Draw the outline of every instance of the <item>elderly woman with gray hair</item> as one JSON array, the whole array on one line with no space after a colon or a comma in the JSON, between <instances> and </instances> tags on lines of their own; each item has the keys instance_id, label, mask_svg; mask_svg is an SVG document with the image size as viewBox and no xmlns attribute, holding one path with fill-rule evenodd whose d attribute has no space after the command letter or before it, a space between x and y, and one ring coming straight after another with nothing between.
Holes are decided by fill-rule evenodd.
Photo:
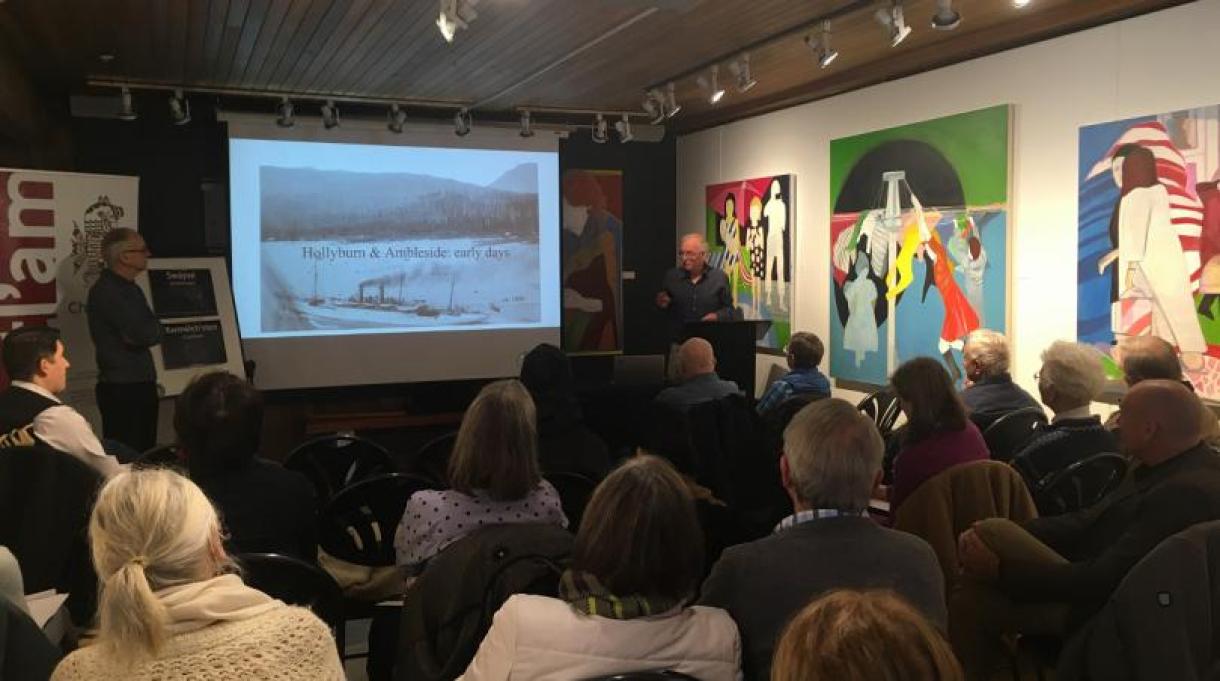
<instances>
[{"instance_id":1,"label":"elderly woman with gray hair","mask_svg":"<svg viewBox=\"0 0 1220 681\"><path fill-rule=\"evenodd\" d=\"M1102 391L1106 381L1100 354L1088 345L1058 340L1042 352L1042 367L1036 376L1042 401L1055 415L1014 458L1012 464L1023 476L1031 487L1078 461L1100 452L1117 452L1117 443L1113 435L1104 428L1099 417L1091 413L1090 404Z\"/></svg>"}]
</instances>

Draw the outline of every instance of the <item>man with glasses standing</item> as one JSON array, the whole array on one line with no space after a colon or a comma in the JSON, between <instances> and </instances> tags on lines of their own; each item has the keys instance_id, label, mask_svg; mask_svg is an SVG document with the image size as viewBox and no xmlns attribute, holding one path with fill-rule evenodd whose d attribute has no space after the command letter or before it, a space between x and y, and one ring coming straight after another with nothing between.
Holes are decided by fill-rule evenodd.
<instances>
[{"instance_id":1,"label":"man with glasses standing","mask_svg":"<svg viewBox=\"0 0 1220 681\"><path fill-rule=\"evenodd\" d=\"M103 422L103 437L117 441L143 453L156 444L157 421L159 401L155 370L150 349L161 342L161 327L141 289L133 281L147 266L150 252L142 236L133 229L117 228L107 233L100 246L105 268L89 292L86 310L90 332L96 351L98 374L96 397Z\"/></svg>"},{"instance_id":2,"label":"man with glasses standing","mask_svg":"<svg viewBox=\"0 0 1220 681\"><path fill-rule=\"evenodd\" d=\"M687 322L708 321L729 321L733 319L733 308L727 278L722 270L707 268L708 243L700 234L686 234L681 239L679 252L680 266L667 271L662 281L662 290L656 295L656 305L668 313L671 329L671 341L676 342L681 340L682 325Z\"/></svg>"}]
</instances>

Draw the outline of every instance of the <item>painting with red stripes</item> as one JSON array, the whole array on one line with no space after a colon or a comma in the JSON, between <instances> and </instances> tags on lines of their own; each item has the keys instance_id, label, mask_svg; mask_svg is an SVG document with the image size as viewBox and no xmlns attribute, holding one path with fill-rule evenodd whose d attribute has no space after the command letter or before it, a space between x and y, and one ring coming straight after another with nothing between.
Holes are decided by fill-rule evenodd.
<instances>
[{"instance_id":1,"label":"painting with red stripes","mask_svg":"<svg viewBox=\"0 0 1220 681\"><path fill-rule=\"evenodd\" d=\"M1094 344L1107 355L1107 370L1116 378L1122 374L1114 358L1116 344L1125 336L1151 334L1163 338L1178 349L1184 373L1202 397L1220 400L1220 269L1220 106L1209 106L1081 127L1079 145L1078 284L1077 334L1080 341Z\"/></svg>"}]
</instances>

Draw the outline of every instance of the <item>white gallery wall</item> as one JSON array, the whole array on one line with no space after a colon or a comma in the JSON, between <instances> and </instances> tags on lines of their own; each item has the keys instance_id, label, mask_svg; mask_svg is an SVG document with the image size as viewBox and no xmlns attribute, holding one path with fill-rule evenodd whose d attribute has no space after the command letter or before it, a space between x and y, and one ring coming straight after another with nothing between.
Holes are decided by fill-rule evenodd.
<instances>
[{"instance_id":1,"label":"white gallery wall","mask_svg":"<svg viewBox=\"0 0 1220 681\"><path fill-rule=\"evenodd\" d=\"M1055 339L1075 339L1076 292L1077 152L1079 128L1083 125L1220 103L1220 0L1201 0L1190 4L684 136L678 140L677 179L678 234L703 230L705 184L786 173L796 174L796 244L794 330L810 330L829 340L829 142L833 139L1001 104L1013 104L1013 162L1009 333L1015 349L1014 378L1033 392L1040 351ZM852 55L844 53L834 67L851 63ZM966 3L962 30L969 29L969 7ZM902 48L893 50L893 58L902 59ZM759 366L760 383L768 366Z\"/></svg>"}]
</instances>

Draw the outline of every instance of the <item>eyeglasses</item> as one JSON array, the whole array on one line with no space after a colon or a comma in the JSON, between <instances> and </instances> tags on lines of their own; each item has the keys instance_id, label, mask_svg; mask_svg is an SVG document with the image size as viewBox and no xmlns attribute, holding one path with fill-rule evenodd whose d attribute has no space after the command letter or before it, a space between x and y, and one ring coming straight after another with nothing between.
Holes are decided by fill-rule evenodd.
<instances>
[{"instance_id":1,"label":"eyeglasses","mask_svg":"<svg viewBox=\"0 0 1220 681\"><path fill-rule=\"evenodd\" d=\"M151 254L150 249L146 246L139 249L127 249L121 252L126 253L136 253Z\"/></svg>"},{"instance_id":2,"label":"eyeglasses","mask_svg":"<svg viewBox=\"0 0 1220 681\"><path fill-rule=\"evenodd\" d=\"M697 251L680 250L678 253L679 257L688 257L686 256L697 257L703 255L703 251Z\"/></svg>"}]
</instances>

